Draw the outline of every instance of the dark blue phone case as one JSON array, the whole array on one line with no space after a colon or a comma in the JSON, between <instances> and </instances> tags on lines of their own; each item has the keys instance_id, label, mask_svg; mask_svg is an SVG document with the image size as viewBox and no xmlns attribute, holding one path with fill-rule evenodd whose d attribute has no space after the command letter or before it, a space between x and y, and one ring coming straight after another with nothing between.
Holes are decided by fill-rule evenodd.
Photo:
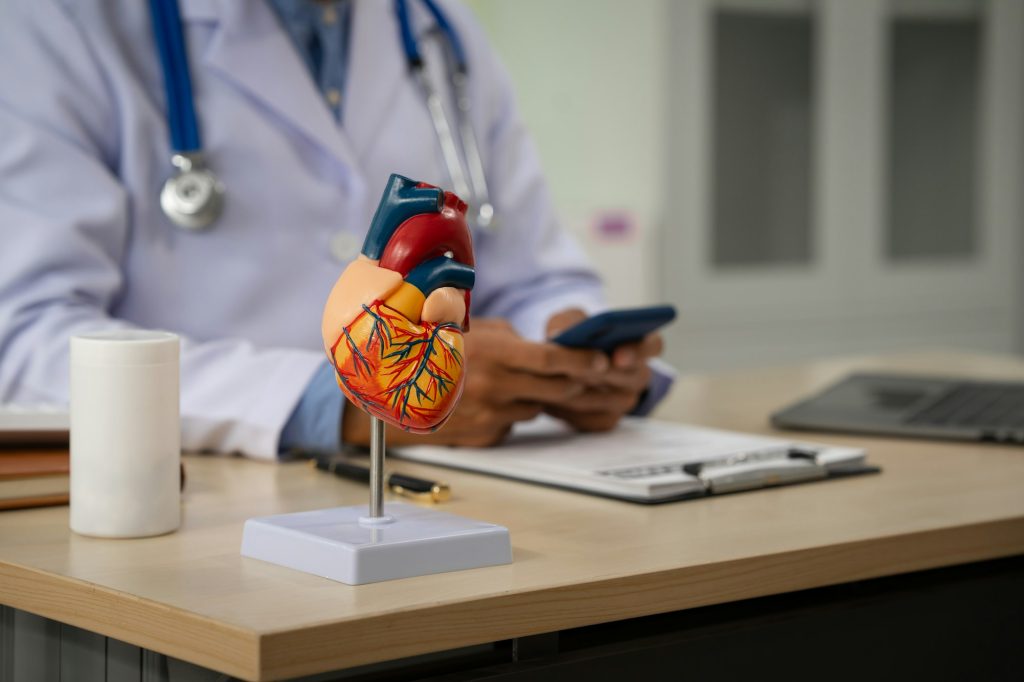
<instances>
[{"instance_id":1,"label":"dark blue phone case","mask_svg":"<svg viewBox=\"0 0 1024 682\"><path fill-rule=\"evenodd\" d=\"M647 307L607 311L593 316L560 333L551 340L555 343L568 347L577 348L595 349L610 353L620 345L639 340L675 319L676 311L671 304Z\"/></svg>"}]
</instances>

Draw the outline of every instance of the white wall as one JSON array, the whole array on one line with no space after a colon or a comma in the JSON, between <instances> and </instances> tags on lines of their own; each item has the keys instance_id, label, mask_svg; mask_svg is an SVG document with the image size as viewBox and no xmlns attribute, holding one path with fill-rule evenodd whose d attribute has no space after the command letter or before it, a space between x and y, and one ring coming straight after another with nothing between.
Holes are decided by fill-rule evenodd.
<instances>
[{"instance_id":1,"label":"white wall","mask_svg":"<svg viewBox=\"0 0 1024 682\"><path fill-rule=\"evenodd\" d=\"M632 305L667 300L683 305L681 322L671 331L668 357L685 369L776 363L826 355L936 346L957 346L1000 351L1024 348L1024 226L1020 225L1024 179L1024 112L1022 108L1024 12L1018 0L965 0L954 4L959 12L979 7L989 18L986 60L991 60L993 44L1001 56L995 71L987 62L985 136L981 139L987 166L978 186L990 265L973 262L918 283L914 268L890 268L885 262L873 263L868 273L841 246L851 241L873 242L882 234L884 137L880 134L887 43L880 15L910 4L930 12L939 5L880 0L612 0L469 0L516 83L524 118L533 133L564 221L579 237L607 281L614 305ZM818 213L814 229L828 233L858 234L857 239L831 240L826 266L855 273L794 281L794 292L775 282L791 276L778 270L718 277L703 263L707 225L708 131L710 84L706 70L709 7L812 11L818 19L818 54L827 68L833 54L844 53L848 71L817 85L823 134L815 150ZM602 215L629 215L635 229L623 238L609 238L593 228ZM866 82L872 85L858 111L871 115L849 117L832 105ZM846 15L860 15L873 44L849 42ZM908 280L923 303L881 308L898 294L907 298ZM860 258L873 258L877 249L867 244ZM675 169L676 187L669 186L668 169ZM800 298L820 298L818 310ZM729 310L730 297L748 302ZM994 283L1000 293L977 294ZM837 149L851 152L840 161ZM671 219L673 231L661 231Z\"/></svg>"},{"instance_id":2,"label":"white wall","mask_svg":"<svg viewBox=\"0 0 1024 682\"><path fill-rule=\"evenodd\" d=\"M654 239L663 201L666 142L667 4L662 0L517 0L510 2L478 0L469 3L485 26L516 85L524 117L538 145L552 190L565 224L577 234L606 279L613 305L636 305L657 300ZM624 216L633 227L630 234L615 238L600 237L594 225L604 216Z\"/></svg>"}]
</instances>

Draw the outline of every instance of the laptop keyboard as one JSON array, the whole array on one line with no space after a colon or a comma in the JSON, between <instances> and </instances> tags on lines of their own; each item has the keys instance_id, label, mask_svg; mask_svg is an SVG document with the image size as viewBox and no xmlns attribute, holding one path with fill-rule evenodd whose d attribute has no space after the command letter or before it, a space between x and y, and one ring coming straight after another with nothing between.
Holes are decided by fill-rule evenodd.
<instances>
[{"instance_id":1,"label":"laptop keyboard","mask_svg":"<svg viewBox=\"0 0 1024 682\"><path fill-rule=\"evenodd\" d=\"M997 440L1024 441L1024 386L970 384L956 387L935 403L912 415L906 420L907 424L921 426L974 428L985 429L985 435Z\"/></svg>"}]
</instances>

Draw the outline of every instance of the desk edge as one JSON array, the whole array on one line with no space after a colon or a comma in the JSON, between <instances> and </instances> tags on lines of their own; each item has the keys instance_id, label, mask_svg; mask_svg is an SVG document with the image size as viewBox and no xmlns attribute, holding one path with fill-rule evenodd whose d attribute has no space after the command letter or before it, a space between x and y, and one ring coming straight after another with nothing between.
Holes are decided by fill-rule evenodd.
<instances>
[{"instance_id":1,"label":"desk edge","mask_svg":"<svg viewBox=\"0 0 1024 682\"><path fill-rule=\"evenodd\" d=\"M292 630L264 633L260 638L261 680L311 674L511 638L844 583L1024 554L1024 516L963 526L902 534L609 579L583 585L568 585L440 605L422 619L402 611L359 620L346 619ZM556 612L556 620L544 615Z\"/></svg>"}]
</instances>

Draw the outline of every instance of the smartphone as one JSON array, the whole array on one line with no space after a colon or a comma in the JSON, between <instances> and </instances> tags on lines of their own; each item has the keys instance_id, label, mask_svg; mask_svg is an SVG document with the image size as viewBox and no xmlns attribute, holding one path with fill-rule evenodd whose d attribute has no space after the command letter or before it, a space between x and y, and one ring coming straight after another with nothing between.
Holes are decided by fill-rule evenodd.
<instances>
[{"instance_id":1,"label":"smartphone","mask_svg":"<svg viewBox=\"0 0 1024 682\"><path fill-rule=\"evenodd\" d=\"M620 345L636 341L671 322L676 316L676 309L669 304L647 307L606 311L588 318L552 338L552 342L571 348L595 349L610 353Z\"/></svg>"}]
</instances>

